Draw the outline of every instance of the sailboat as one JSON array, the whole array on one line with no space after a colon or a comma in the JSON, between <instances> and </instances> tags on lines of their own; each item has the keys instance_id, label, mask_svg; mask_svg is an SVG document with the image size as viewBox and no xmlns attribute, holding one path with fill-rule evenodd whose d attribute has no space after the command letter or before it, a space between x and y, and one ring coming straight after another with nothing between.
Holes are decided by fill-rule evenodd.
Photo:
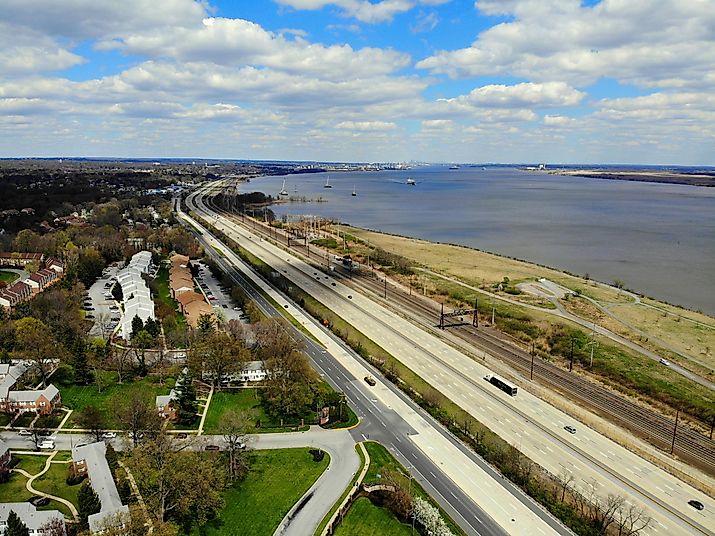
<instances>
[{"instance_id":1,"label":"sailboat","mask_svg":"<svg viewBox=\"0 0 715 536\"><path fill-rule=\"evenodd\" d=\"M282 187L279 193L280 196L287 196L288 194L287 190L286 189L286 183L285 179L284 179Z\"/></svg>"},{"instance_id":2,"label":"sailboat","mask_svg":"<svg viewBox=\"0 0 715 536\"><path fill-rule=\"evenodd\" d=\"M324 188L332 188L332 185L329 184L329 174L326 180L326 185L325 183Z\"/></svg>"},{"instance_id":3,"label":"sailboat","mask_svg":"<svg viewBox=\"0 0 715 536\"><path fill-rule=\"evenodd\" d=\"M406 180L406 184L408 185L412 185L412 186L416 185L416 183L415 179L411 178L407 178Z\"/></svg>"},{"instance_id":4,"label":"sailboat","mask_svg":"<svg viewBox=\"0 0 715 536\"><path fill-rule=\"evenodd\" d=\"M354 185L354 188L351 195L354 197L355 196L357 196L356 190Z\"/></svg>"}]
</instances>

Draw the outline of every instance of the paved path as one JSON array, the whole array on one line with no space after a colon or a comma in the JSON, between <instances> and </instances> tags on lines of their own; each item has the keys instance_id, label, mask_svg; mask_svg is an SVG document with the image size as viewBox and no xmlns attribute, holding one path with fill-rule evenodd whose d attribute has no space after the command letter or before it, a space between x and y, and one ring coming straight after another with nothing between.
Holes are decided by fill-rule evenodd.
<instances>
[{"instance_id":1,"label":"paved path","mask_svg":"<svg viewBox=\"0 0 715 536\"><path fill-rule=\"evenodd\" d=\"M61 503L68 507L75 521L79 519L76 507L69 501L63 498L35 489L32 485L34 481L48 471L51 466L53 459L57 452L55 450L46 460L45 466L41 472L35 475L31 475L22 469L13 469L13 471L17 472L27 477L26 488L29 492L35 495L46 497Z\"/></svg>"}]
</instances>

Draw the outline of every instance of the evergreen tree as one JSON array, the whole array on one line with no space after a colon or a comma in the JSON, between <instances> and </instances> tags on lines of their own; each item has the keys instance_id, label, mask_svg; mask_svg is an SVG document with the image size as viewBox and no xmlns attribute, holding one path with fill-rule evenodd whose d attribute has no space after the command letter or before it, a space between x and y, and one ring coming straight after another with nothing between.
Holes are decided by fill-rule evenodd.
<instances>
[{"instance_id":1,"label":"evergreen tree","mask_svg":"<svg viewBox=\"0 0 715 536\"><path fill-rule=\"evenodd\" d=\"M88 517L91 515L99 512L101 508L101 503L98 496L91 486L89 481L85 481L80 488L77 498L80 521L80 525L85 529L88 525Z\"/></svg>"},{"instance_id":2,"label":"evergreen tree","mask_svg":"<svg viewBox=\"0 0 715 536\"><path fill-rule=\"evenodd\" d=\"M7 521L7 526L5 530L5 536L29 536L29 532L28 528L20 519L14 511L10 511Z\"/></svg>"},{"instance_id":3,"label":"evergreen tree","mask_svg":"<svg viewBox=\"0 0 715 536\"><path fill-rule=\"evenodd\" d=\"M177 399L173 402L178 408L178 416L179 422L186 424L190 424L196 420L197 416L196 414L197 410L196 390L193 381L193 377L188 369L184 375L179 383L178 381L175 390L177 393Z\"/></svg>"},{"instance_id":4,"label":"evergreen tree","mask_svg":"<svg viewBox=\"0 0 715 536\"><path fill-rule=\"evenodd\" d=\"M111 472L114 477L117 469L119 467L118 462L118 457L115 449L111 444L107 444L105 456L106 459Z\"/></svg>"},{"instance_id":5,"label":"evergreen tree","mask_svg":"<svg viewBox=\"0 0 715 536\"><path fill-rule=\"evenodd\" d=\"M144 329L144 324L141 318L137 315L135 315L131 322L132 332L132 337L136 336L138 333Z\"/></svg>"},{"instance_id":6,"label":"evergreen tree","mask_svg":"<svg viewBox=\"0 0 715 536\"><path fill-rule=\"evenodd\" d=\"M78 339L75 345L73 356L72 364L74 371L74 383L77 385L88 385L92 380L92 376L86 353L86 344L80 339Z\"/></svg>"},{"instance_id":7,"label":"evergreen tree","mask_svg":"<svg viewBox=\"0 0 715 536\"><path fill-rule=\"evenodd\" d=\"M151 317L144 323L144 328L154 339L160 335L160 326L158 322Z\"/></svg>"}]
</instances>

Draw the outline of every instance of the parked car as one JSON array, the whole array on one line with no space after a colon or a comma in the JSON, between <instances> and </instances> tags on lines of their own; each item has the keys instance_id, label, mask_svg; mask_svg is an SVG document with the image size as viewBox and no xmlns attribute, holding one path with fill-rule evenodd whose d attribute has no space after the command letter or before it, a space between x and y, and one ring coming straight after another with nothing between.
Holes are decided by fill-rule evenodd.
<instances>
[{"instance_id":1,"label":"parked car","mask_svg":"<svg viewBox=\"0 0 715 536\"><path fill-rule=\"evenodd\" d=\"M54 450L55 448L55 442L52 440L46 440L39 443L38 448L42 450Z\"/></svg>"},{"instance_id":2,"label":"parked car","mask_svg":"<svg viewBox=\"0 0 715 536\"><path fill-rule=\"evenodd\" d=\"M40 430L38 434L39 435L44 437L48 437L52 435L52 431L50 430Z\"/></svg>"},{"instance_id":3,"label":"parked car","mask_svg":"<svg viewBox=\"0 0 715 536\"><path fill-rule=\"evenodd\" d=\"M180 432L182 433L177 434L177 438L180 439L187 439L188 435L188 434L184 432Z\"/></svg>"},{"instance_id":4,"label":"parked car","mask_svg":"<svg viewBox=\"0 0 715 536\"><path fill-rule=\"evenodd\" d=\"M205 451L219 451L220 449L218 445L210 444L205 446Z\"/></svg>"},{"instance_id":5,"label":"parked car","mask_svg":"<svg viewBox=\"0 0 715 536\"><path fill-rule=\"evenodd\" d=\"M114 432L104 432L101 437L104 439L112 439L117 437L117 434Z\"/></svg>"},{"instance_id":6,"label":"parked car","mask_svg":"<svg viewBox=\"0 0 715 536\"><path fill-rule=\"evenodd\" d=\"M32 434L33 433L29 430L27 429L23 429L18 431L18 435L23 436L31 436Z\"/></svg>"}]
</instances>

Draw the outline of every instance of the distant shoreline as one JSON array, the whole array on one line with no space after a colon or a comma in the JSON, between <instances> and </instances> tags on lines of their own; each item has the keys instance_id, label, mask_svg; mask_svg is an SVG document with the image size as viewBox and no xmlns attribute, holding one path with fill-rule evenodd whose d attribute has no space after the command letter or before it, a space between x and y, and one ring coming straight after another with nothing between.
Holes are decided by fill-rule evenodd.
<instances>
[{"instance_id":1,"label":"distant shoreline","mask_svg":"<svg viewBox=\"0 0 715 536\"><path fill-rule=\"evenodd\" d=\"M690 173L671 171L618 170L588 169L579 169L577 170L548 170L549 173L555 175L574 176L599 179L674 184L679 184L702 187L715 187L715 172L710 173L706 172Z\"/></svg>"}]
</instances>

